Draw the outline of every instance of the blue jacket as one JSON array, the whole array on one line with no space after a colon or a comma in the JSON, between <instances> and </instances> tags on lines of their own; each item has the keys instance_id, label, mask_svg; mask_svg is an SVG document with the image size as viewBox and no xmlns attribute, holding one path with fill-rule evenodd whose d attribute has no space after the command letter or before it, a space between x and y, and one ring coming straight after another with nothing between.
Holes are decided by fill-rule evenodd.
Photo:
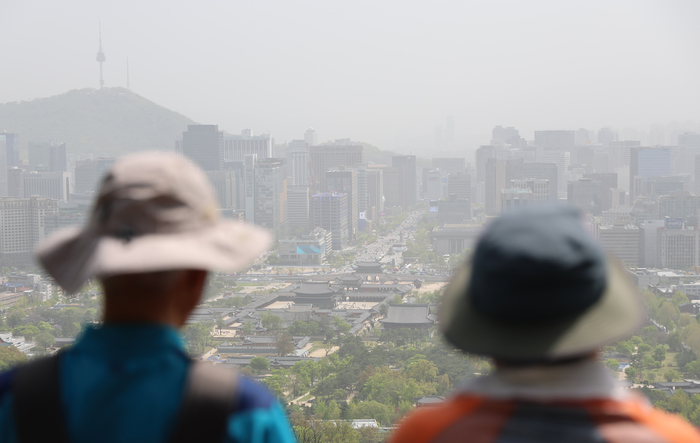
<instances>
[{"instance_id":1,"label":"blue jacket","mask_svg":"<svg viewBox=\"0 0 700 443\"><path fill-rule=\"evenodd\" d=\"M59 376L62 406L70 440L77 443L99 441L105 443L128 442L167 442L177 414L187 374L188 359L177 331L169 327L153 325L108 325L98 329L88 329L75 345L61 355ZM294 438L290 426L280 405L267 389L242 377L237 386L237 409L229 416L226 442L293 442ZM0 443L17 443L14 425L11 387L15 370L0 374ZM42 420L37 416L37 426Z\"/></svg>"}]
</instances>

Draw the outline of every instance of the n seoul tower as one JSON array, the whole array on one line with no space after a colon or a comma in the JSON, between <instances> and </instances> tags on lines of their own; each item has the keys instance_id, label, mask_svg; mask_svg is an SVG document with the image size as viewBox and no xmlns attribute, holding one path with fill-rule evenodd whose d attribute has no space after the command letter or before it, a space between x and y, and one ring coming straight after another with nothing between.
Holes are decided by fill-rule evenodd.
<instances>
[{"instance_id":1,"label":"n seoul tower","mask_svg":"<svg viewBox=\"0 0 700 443\"><path fill-rule=\"evenodd\" d=\"M106 58L102 49L101 34L101 22L99 25L99 50L97 54L96 60L99 62L100 68L100 89L102 89L104 85L103 74L103 64L106 60Z\"/></svg>"}]
</instances>

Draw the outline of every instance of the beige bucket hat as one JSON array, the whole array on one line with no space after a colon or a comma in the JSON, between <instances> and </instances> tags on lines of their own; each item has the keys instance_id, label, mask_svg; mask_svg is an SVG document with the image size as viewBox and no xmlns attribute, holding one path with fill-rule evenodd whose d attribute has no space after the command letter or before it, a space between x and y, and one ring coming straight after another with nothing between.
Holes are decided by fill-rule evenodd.
<instances>
[{"instance_id":1,"label":"beige bucket hat","mask_svg":"<svg viewBox=\"0 0 700 443\"><path fill-rule=\"evenodd\" d=\"M69 293L77 292L88 279L113 275L185 269L232 271L242 269L270 247L272 237L266 230L244 223L219 218L218 207L214 191L203 171L183 156L172 153L142 153L125 156L113 165L103 182L88 225L84 229L70 228L58 232L40 244L37 249L38 260L55 280Z\"/></svg>"}]
</instances>

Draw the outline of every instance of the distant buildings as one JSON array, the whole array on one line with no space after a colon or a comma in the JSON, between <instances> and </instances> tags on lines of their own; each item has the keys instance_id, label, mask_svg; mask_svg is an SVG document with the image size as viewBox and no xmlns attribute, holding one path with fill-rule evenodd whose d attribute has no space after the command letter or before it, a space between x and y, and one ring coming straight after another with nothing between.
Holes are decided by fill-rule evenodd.
<instances>
[{"instance_id":1,"label":"distant buildings","mask_svg":"<svg viewBox=\"0 0 700 443\"><path fill-rule=\"evenodd\" d=\"M224 157L224 138L223 131L218 131L218 125L189 125L187 131L183 132L181 146L183 154L194 161L205 171L217 171L223 169Z\"/></svg>"},{"instance_id":2,"label":"distant buildings","mask_svg":"<svg viewBox=\"0 0 700 443\"><path fill-rule=\"evenodd\" d=\"M310 186L312 192L323 192L327 189L326 180L326 172L331 169L341 167L353 167L363 162L363 147L360 145L353 145L348 141L342 144L313 146L309 145L309 156L310 168L309 172Z\"/></svg>"},{"instance_id":3,"label":"distant buildings","mask_svg":"<svg viewBox=\"0 0 700 443\"><path fill-rule=\"evenodd\" d=\"M325 191L331 193L342 193L347 195L348 239L352 241L356 237L358 230L359 211L358 204L358 177L357 170L341 168L326 171L326 187Z\"/></svg>"},{"instance_id":4,"label":"distant buildings","mask_svg":"<svg viewBox=\"0 0 700 443\"><path fill-rule=\"evenodd\" d=\"M109 158L101 157L96 159L80 160L76 161L74 183L75 183L74 190L75 194L84 194L93 192L97 192L101 180L111 165L115 162L115 158Z\"/></svg>"},{"instance_id":5,"label":"distant buildings","mask_svg":"<svg viewBox=\"0 0 700 443\"><path fill-rule=\"evenodd\" d=\"M256 154L259 160L270 158L273 156L272 152L273 140L269 134L264 134L257 136L253 135L252 129L244 129L240 135L225 134L223 137L223 157L224 161L243 161L246 154Z\"/></svg>"},{"instance_id":6,"label":"distant buildings","mask_svg":"<svg viewBox=\"0 0 700 443\"><path fill-rule=\"evenodd\" d=\"M0 259L5 266L27 266L33 263L34 250L39 241L45 239L45 219L46 215L58 214L58 201L42 197L33 196L28 198L0 198Z\"/></svg>"},{"instance_id":7,"label":"distant buildings","mask_svg":"<svg viewBox=\"0 0 700 443\"><path fill-rule=\"evenodd\" d=\"M66 143L57 144L50 142L28 142L27 150L28 148L29 167L30 171L45 172L63 172L67 170L66 147Z\"/></svg>"},{"instance_id":8,"label":"distant buildings","mask_svg":"<svg viewBox=\"0 0 700 443\"><path fill-rule=\"evenodd\" d=\"M313 195L310 200L310 224L312 229L317 228L321 228L331 233L333 250L341 250L346 247L348 239L348 194L343 194L326 192Z\"/></svg>"},{"instance_id":9,"label":"distant buildings","mask_svg":"<svg viewBox=\"0 0 700 443\"><path fill-rule=\"evenodd\" d=\"M402 203L397 206L401 206L404 210L417 203L417 180L416 159L415 155L401 155L392 157L392 168L400 168L400 173L402 176L403 187L400 199Z\"/></svg>"},{"instance_id":10,"label":"distant buildings","mask_svg":"<svg viewBox=\"0 0 700 443\"><path fill-rule=\"evenodd\" d=\"M278 251L281 264L285 265L304 266L315 266L323 264L326 259L326 254L332 250L332 237L331 233L320 228L316 228L311 233L288 239L280 240L278 243L279 247Z\"/></svg>"}]
</instances>

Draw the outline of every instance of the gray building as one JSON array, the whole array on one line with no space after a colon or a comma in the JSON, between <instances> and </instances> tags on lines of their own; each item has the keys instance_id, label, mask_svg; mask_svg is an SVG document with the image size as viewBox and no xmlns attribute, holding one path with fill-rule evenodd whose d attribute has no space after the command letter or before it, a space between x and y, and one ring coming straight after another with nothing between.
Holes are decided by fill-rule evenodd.
<instances>
[{"instance_id":1,"label":"gray building","mask_svg":"<svg viewBox=\"0 0 700 443\"><path fill-rule=\"evenodd\" d=\"M310 224L312 229L321 228L331 233L332 237L332 250L343 250L347 244L348 236L348 218L347 214L348 210L348 198L347 194L320 193L312 196L310 200Z\"/></svg>"},{"instance_id":2,"label":"gray building","mask_svg":"<svg viewBox=\"0 0 700 443\"><path fill-rule=\"evenodd\" d=\"M244 129L240 135L227 134L223 135L223 161L243 161L248 154L256 154L258 159L260 160L272 157L272 148L274 141L269 134L264 134L257 136L253 135L252 129Z\"/></svg>"},{"instance_id":3,"label":"gray building","mask_svg":"<svg viewBox=\"0 0 700 443\"><path fill-rule=\"evenodd\" d=\"M402 168L403 180L403 195L401 207L405 209L417 203L417 178L416 159L415 155L400 155L392 157L392 167L397 168Z\"/></svg>"},{"instance_id":4,"label":"gray building","mask_svg":"<svg viewBox=\"0 0 700 443\"><path fill-rule=\"evenodd\" d=\"M326 192L335 193L342 193L347 194L348 204L347 216L348 218L348 234L349 240L353 240L357 236L358 228L359 211L358 206L358 189L357 170L353 169L339 169L335 170L331 170L326 173Z\"/></svg>"},{"instance_id":5,"label":"gray building","mask_svg":"<svg viewBox=\"0 0 700 443\"><path fill-rule=\"evenodd\" d=\"M223 131L218 131L218 125L188 125L188 130L183 132L182 141L182 154L191 159L205 171L215 171L223 169L224 155L224 138Z\"/></svg>"}]
</instances>

